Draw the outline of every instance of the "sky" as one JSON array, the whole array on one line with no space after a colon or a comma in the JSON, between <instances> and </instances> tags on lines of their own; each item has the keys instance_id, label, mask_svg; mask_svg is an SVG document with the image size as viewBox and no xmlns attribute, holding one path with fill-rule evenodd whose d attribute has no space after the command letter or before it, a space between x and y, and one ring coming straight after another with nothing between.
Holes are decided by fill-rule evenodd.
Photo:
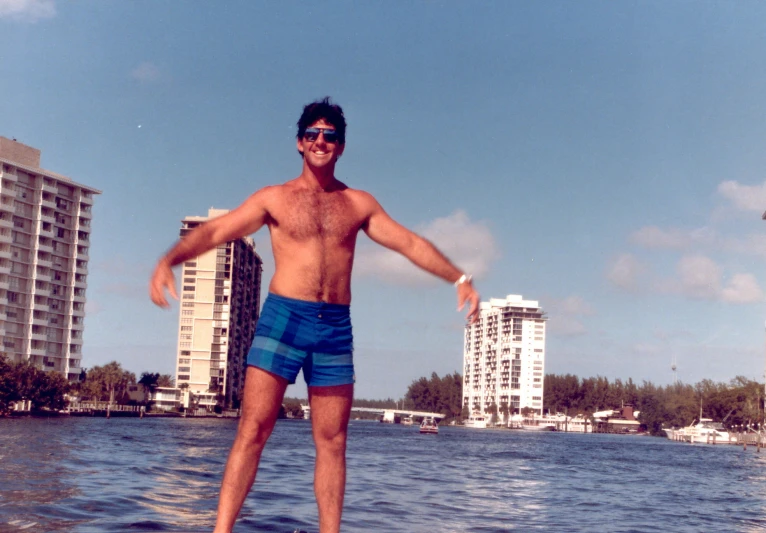
<instances>
[{"instance_id":1,"label":"sky","mask_svg":"<svg viewBox=\"0 0 766 533\"><path fill-rule=\"evenodd\" d=\"M117 359L128 371L174 373L178 307L165 311L151 305L146 286L155 261L175 242L182 218L216 208L234 208L258 188L297 177L302 167L293 140L302 105L327 95L343 106L348 123L347 146L335 175L350 186L371 192L394 219L428 237L461 268L474 275L483 300L514 294L538 301L549 317L545 372L671 383L674 360L680 381L764 379L765 348L766 176L766 4L755 2L566 2L251 2L0 0L0 133L42 150L42 167L104 191L95 202L82 365L89 368ZM454 287L426 276L362 236L352 283L357 398L400 398L418 377L461 371L464 313L457 313ZM264 290L273 270L268 234L263 230L253 236L264 263ZM300 378L287 395L306 395Z\"/></svg>"}]
</instances>

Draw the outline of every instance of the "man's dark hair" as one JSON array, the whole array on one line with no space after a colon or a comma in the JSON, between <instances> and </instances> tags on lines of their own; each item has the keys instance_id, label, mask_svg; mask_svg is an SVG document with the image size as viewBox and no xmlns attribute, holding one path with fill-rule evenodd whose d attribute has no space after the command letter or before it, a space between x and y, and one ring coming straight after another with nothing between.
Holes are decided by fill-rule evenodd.
<instances>
[{"instance_id":1,"label":"man's dark hair","mask_svg":"<svg viewBox=\"0 0 766 533\"><path fill-rule=\"evenodd\" d=\"M345 144L346 122L342 108L338 104L333 104L329 96L323 99L315 101L306 105L300 118L297 124L298 129L296 137L298 139L303 138L305 131L309 126L322 119L334 126L338 134L339 145Z\"/></svg>"}]
</instances>

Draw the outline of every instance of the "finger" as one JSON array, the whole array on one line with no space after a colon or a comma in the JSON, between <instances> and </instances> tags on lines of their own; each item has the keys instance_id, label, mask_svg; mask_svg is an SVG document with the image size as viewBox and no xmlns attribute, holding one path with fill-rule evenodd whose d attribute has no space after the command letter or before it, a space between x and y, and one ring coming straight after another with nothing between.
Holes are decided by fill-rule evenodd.
<instances>
[{"instance_id":1,"label":"finger","mask_svg":"<svg viewBox=\"0 0 766 533\"><path fill-rule=\"evenodd\" d=\"M168 281L168 288L170 295L176 300L180 299L179 298L176 289L174 281L170 281L169 283Z\"/></svg>"}]
</instances>

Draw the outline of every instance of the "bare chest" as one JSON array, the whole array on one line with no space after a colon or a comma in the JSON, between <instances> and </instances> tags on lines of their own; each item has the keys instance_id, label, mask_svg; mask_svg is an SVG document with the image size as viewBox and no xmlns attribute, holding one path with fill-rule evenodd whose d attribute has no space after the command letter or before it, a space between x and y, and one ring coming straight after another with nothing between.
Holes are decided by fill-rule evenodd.
<instances>
[{"instance_id":1,"label":"bare chest","mask_svg":"<svg viewBox=\"0 0 766 533\"><path fill-rule=\"evenodd\" d=\"M274 217L280 231L295 240L321 239L326 240L341 241L355 234L359 229L360 223L352 202L343 192L325 193L318 193L310 191L294 191L286 196L280 212Z\"/></svg>"}]
</instances>

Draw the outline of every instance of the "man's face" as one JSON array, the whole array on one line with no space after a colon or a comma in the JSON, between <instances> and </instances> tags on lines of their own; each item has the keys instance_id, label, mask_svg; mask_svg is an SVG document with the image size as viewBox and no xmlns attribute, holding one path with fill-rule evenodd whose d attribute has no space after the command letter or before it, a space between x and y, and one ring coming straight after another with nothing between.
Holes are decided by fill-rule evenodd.
<instances>
[{"instance_id":1,"label":"man's face","mask_svg":"<svg viewBox=\"0 0 766 533\"><path fill-rule=\"evenodd\" d=\"M307 130L319 129L322 132L312 141L307 139L307 134L302 138L297 140L297 149L304 154L304 159L311 167L323 167L330 164L334 164L343 152L345 146L335 141L330 143L325 137L324 130L335 130L334 126L322 119L310 125Z\"/></svg>"}]
</instances>

